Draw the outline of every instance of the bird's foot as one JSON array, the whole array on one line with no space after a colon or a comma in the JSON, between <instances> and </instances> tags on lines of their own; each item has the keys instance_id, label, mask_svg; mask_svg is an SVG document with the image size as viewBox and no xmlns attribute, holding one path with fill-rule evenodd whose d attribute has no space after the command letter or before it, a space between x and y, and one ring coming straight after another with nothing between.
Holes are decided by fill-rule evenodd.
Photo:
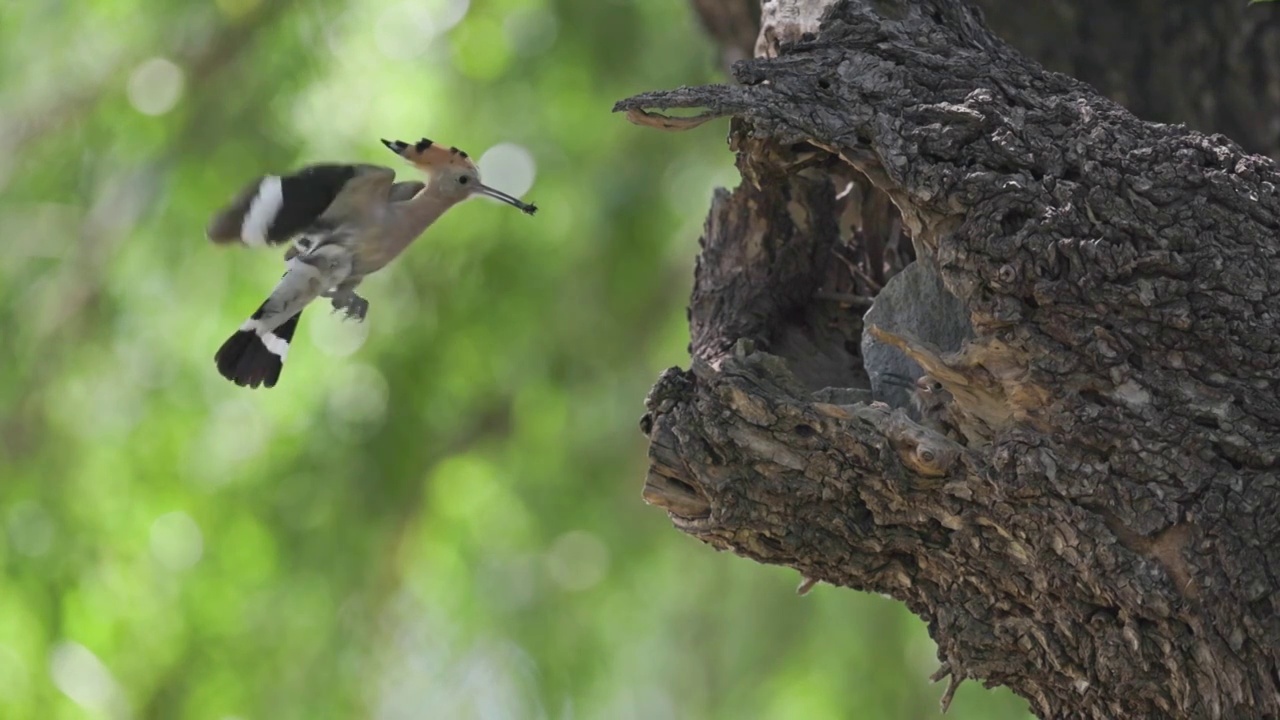
<instances>
[{"instance_id":1,"label":"bird's foot","mask_svg":"<svg viewBox=\"0 0 1280 720\"><path fill-rule=\"evenodd\" d=\"M344 297L337 297L333 298L332 303L335 313L341 310L344 312L344 319L353 319L359 322L363 322L367 314L369 305L368 301L354 293Z\"/></svg>"}]
</instances>

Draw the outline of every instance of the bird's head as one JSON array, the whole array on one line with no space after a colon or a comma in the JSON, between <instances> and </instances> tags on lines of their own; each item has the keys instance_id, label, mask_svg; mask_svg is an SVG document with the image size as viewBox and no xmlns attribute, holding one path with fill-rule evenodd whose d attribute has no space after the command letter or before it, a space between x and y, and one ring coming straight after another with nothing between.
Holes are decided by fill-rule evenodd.
<instances>
[{"instance_id":1,"label":"bird's head","mask_svg":"<svg viewBox=\"0 0 1280 720\"><path fill-rule=\"evenodd\" d=\"M914 385L918 391L925 394L937 396L942 394L945 390L941 382L929 375L925 374L916 379Z\"/></svg>"},{"instance_id":2,"label":"bird's head","mask_svg":"<svg viewBox=\"0 0 1280 720\"><path fill-rule=\"evenodd\" d=\"M530 215L536 214L537 208L535 204L524 202L508 194L487 186L480 181L479 170L466 153L454 147L443 146L424 138L414 144L398 141L381 140L390 150L430 176L433 189L445 196L458 200L477 195L490 197L511 205Z\"/></svg>"}]
</instances>

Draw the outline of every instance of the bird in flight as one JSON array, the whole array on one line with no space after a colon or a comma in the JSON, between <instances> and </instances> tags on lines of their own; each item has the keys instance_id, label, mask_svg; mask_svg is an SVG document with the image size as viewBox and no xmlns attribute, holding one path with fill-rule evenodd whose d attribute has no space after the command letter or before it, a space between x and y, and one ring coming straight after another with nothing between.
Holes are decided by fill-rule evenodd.
<instances>
[{"instance_id":1,"label":"bird in flight","mask_svg":"<svg viewBox=\"0 0 1280 720\"><path fill-rule=\"evenodd\" d=\"M375 164L314 164L285 176L269 175L254 180L212 218L206 231L211 242L221 245L240 243L253 248L291 244L284 255L286 271L267 299L215 353L215 362L220 375L240 386L272 388L277 383L303 308L320 297L329 299L335 311L342 310L346 316L363 322L370 304L355 292L364 278L388 265L451 207L473 196L491 197L533 215L538 207L483 184L476 166L465 152L423 139L414 144L384 140L382 144L428 176L426 181L395 182L395 170Z\"/></svg>"}]
</instances>

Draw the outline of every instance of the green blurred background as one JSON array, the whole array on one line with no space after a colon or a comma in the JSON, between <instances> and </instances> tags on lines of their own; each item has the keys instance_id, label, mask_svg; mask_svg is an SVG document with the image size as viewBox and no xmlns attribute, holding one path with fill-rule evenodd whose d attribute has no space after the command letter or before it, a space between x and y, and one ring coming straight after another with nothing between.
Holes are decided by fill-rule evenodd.
<instances>
[{"instance_id":1,"label":"green blurred background","mask_svg":"<svg viewBox=\"0 0 1280 720\"><path fill-rule=\"evenodd\" d=\"M277 3L266 0L0 2L0 319L0 718L175 718L241 720L308 718L939 718L935 650L919 621L890 599L822 586L798 598L796 573L716 553L672 529L664 514L640 502L645 446L637 424L644 394L663 367L687 363L685 310L700 226L714 185L737 184L722 122L680 135L641 130L609 112L612 101L642 90L721 80L716 53L681 0L443 0ZM317 310L305 315L281 384L271 392L241 390L217 376L211 355L279 278L279 253L216 248L202 237L208 215L251 177L328 159L396 164L377 139L427 136L478 156L487 182L540 203L536 219L481 200L454 209L396 264L364 285L373 310L363 326ZM1021 699L967 682L948 718L1027 718Z\"/></svg>"}]
</instances>

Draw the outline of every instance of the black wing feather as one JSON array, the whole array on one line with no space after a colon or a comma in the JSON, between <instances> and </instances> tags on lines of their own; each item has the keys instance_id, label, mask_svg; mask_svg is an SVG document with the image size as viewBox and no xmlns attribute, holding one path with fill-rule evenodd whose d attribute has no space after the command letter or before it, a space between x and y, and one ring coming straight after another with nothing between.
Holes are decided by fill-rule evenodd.
<instances>
[{"instance_id":1,"label":"black wing feather","mask_svg":"<svg viewBox=\"0 0 1280 720\"><path fill-rule=\"evenodd\" d=\"M345 186L357 173L357 166L341 164L319 164L306 167L290 175L279 177L282 202L267 225L266 244L277 245L286 242L321 216ZM207 229L207 235L213 242L221 244L244 241L244 226L254 201L263 185L272 176L263 176L247 185L229 204L215 214Z\"/></svg>"}]
</instances>

